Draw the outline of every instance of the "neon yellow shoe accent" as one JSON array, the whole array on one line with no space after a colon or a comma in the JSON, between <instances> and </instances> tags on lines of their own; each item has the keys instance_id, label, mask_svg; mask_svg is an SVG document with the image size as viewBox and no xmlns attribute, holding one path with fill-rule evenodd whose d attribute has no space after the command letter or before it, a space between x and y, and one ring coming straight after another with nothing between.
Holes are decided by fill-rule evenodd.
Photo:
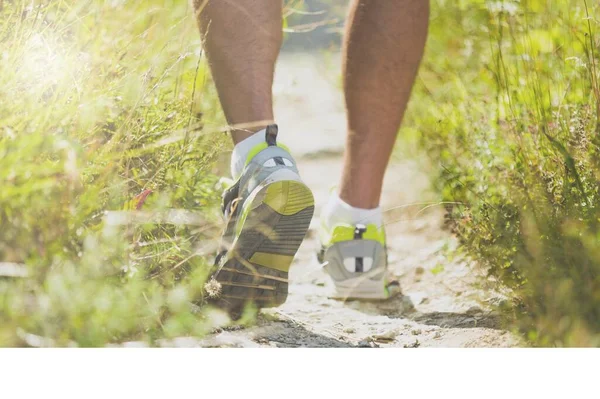
<instances>
[{"instance_id":1,"label":"neon yellow shoe accent","mask_svg":"<svg viewBox=\"0 0 600 399\"><path fill-rule=\"evenodd\" d=\"M255 252L249 260L251 263L266 267L284 272L288 272L294 257L293 256L277 254L259 252Z\"/></svg>"},{"instance_id":2,"label":"neon yellow shoe accent","mask_svg":"<svg viewBox=\"0 0 600 399\"><path fill-rule=\"evenodd\" d=\"M314 199L312 194L308 187L302 183L295 181L283 181L274 183L268 186L266 194L263 201L266 204L278 213L285 216L291 216L309 207L314 205Z\"/></svg>"},{"instance_id":3,"label":"neon yellow shoe accent","mask_svg":"<svg viewBox=\"0 0 600 399\"><path fill-rule=\"evenodd\" d=\"M267 148L268 148L268 144L266 142L262 142L262 143L255 145L250 151L246 159L244 167L245 166L247 166L254 157L259 153ZM282 144L278 143L277 146L283 149L289 153L290 153L290 151L288 147Z\"/></svg>"},{"instance_id":4,"label":"neon yellow shoe accent","mask_svg":"<svg viewBox=\"0 0 600 399\"><path fill-rule=\"evenodd\" d=\"M261 142L263 143L258 144L252 148L248 154L248 155L245 162L245 166L249 164L249 163L258 153L262 151L268 147L268 144L265 142Z\"/></svg>"},{"instance_id":5,"label":"neon yellow shoe accent","mask_svg":"<svg viewBox=\"0 0 600 399\"><path fill-rule=\"evenodd\" d=\"M321 230L321 241L326 246L341 242L354 240L354 232L356 227L351 225L341 224L336 225L330 234L325 233L327 230L322 223ZM384 227L379 228L374 224L369 224L365 233L363 233L362 240L370 240L379 242L381 245L385 245L386 240Z\"/></svg>"},{"instance_id":6,"label":"neon yellow shoe accent","mask_svg":"<svg viewBox=\"0 0 600 399\"><path fill-rule=\"evenodd\" d=\"M247 199L236 227L236 236L240 234L244 224L250 212L264 203L276 212L284 216L288 216L293 215L311 206L314 206L314 199L312 193L308 187L301 182L293 181L281 181L268 184L264 198L260 201L255 201L255 197ZM269 235L273 232L264 231L265 234Z\"/></svg>"},{"instance_id":7,"label":"neon yellow shoe accent","mask_svg":"<svg viewBox=\"0 0 600 399\"><path fill-rule=\"evenodd\" d=\"M277 146L283 149L289 153L291 154L291 152L288 146L284 145L286 144L279 143L278 145L277 143Z\"/></svg>"}]
</instances>

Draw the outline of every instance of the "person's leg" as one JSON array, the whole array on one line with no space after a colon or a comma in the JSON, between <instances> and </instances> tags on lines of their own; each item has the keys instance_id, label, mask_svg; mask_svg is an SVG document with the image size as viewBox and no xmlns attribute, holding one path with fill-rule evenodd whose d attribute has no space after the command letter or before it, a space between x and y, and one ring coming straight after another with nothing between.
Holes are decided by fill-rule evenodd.
<instances>
[{"instance_id":1,"label":"person's leg","mask_svg":"<svg viewBox=\"0 0 600 399\"><path fill-rule=\"evenodd\" d=\"M236 144L273 122L272 88L275 64L282 42L282 0L193 0L200 29L212 74L228 124L232 126L232 138Z\"/></svg>"},{"instance_id":2,"label":"person's leg","mask_svg":"<svg viewBox=\"0 0 600 399\"><path fill-rule=\"evenodd\" d=\"M423 53L428 29L429 0L353 0L349 16L344 46L344 87L348 117L348 132L343 174L339 191L340 199L356 208L371 209L379 206L384 174L392 152L398 130L404 114Z\"/></svg>"},{"instance_id":3,"label":"person's leg","mask_svg":"<svg viewBox=\"0 0 600 399\"><path fill-rule=\"evenodd\" d=\"M344 46L344 87L347 111L347 138L343 173L338 193L333 195L323 210L320 236L322 247L319 257L327 273L332 277L335 289L333 297L343 299L386 299L400 292L398 281L388 274L385 231L382 227L382 213L379 206L383 179L423 53L428 28L429 0L352 0Z\"/></svg>"},{"instance_id":4,"label":"person's leg","mask_svg":"<svg viewBox=\"0 0 600 399\"><path fill-rule=\"evenodd\" d=\"M235 143L232 156L232 175L236 181L224 192L222 208L227 222L213 271L205 290L211 302L229 311L234 318L240 316L248 302L258 307L268 307L280 305L286 300L288 292L288 272L294 257L308 229L314 210L314 200L311 190L302 182L293 158L286 148L277 144L277 127L273 122L272 89L275 63L282 43L282 0L194 0L195 7L211 70L228 123L233 126L232 137Z\"/></svg>"}]
</instances>

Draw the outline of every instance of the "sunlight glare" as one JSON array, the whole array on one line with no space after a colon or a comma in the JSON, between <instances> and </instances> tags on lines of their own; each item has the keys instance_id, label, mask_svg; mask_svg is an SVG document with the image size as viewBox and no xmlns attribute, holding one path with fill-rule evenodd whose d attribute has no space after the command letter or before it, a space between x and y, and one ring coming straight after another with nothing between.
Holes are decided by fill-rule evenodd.
<instances>
[{"instance_id":1,"label":"sunlight glare","mask_svg":"<svg viewBox=\"0 0 600 399\"><path fill-rule=\"evenodd\" d=\"M51 44L48 39L41 34L37 33L28 40L26 44L23 58L22 67L19 74L21 79L25 80L31 88L39 88L39 86L52 86L59 83L69 76L70 68L72 66L67 63L65 56L56 45Z\"/></svg>"}]
</instances>

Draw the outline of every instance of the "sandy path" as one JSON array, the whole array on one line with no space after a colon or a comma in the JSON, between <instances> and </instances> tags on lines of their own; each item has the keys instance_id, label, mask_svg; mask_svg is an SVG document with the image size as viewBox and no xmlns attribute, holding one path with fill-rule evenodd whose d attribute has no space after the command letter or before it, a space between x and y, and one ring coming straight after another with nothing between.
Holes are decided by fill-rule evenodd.
<instances>
[{"instance_id":1,"label":"sandy path","mask_svg":"<svg viewBox=\"0 0 600 399\"><path fill-rule=\"evenodd\" d=\"M384 303L341 302L327 298L332 286L326 275L321 271L314 254L318 245L313 228L301 248L290 273L291 284L289 299L280 308L263 311L257 326L240 330L219 332L201 341L201 346L270 347L353 347L357 346L428 347L505 347L518 345L518 340L511 334L501 329L498 321L485 305L497 299L498 295L476 287L483 279L476 277L482 273L473 265L458 259L450 259L447 255L457 243L442 227L443 213L437 206L419 214L423 206L414 205L386 212L390 267L400 279L404 296ZM303 178L314 191L318 215L331 187L338 179L341 168L341 154L343 149L344 119L341 95L336 83L336 64L314 56L287 54L279 62L275 87L277 117L280 122L281 140L293 149ZM384 209L437 199L428 190L429 183L426 176L419 172L415 161L394 160L387 173L383 199ZM198 341L188 341L189 345L198 345ZM178 345L187 345L184 339Z\"/></svg>"}]
</instances>

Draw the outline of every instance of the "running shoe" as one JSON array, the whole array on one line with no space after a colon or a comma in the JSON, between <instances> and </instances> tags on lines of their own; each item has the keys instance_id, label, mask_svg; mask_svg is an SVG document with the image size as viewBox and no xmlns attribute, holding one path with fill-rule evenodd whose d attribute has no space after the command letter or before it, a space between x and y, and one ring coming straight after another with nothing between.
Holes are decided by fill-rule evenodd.
<instances>
[{"instance_id":1,"label":"running shoe","mask_svg":"<svg viewBox=\"0 0 600 399\"><path fill-rule=\"evenodd\" d=\"M360 224L352 225L339 224L330 229L321 222L319 235L321 242L321 249L317 256L325 271L333 281L335 290L332 298L344 300L384 300L396 295L401 291L398 281L390 278L388 271L386 240L384 229L373 224L364 225Z\"/></svg>"},{"instance_id":2,"label":"running shoe","mask_svg":"<svg viewBox=\"0 0 600 399\"><path fill-rule=\"evenodd\" d=\"M294 159L286 147L277 143L278 125L271 125L266 128L265 141L251 150L240 178L223 194L222 210L227 223L222 239L221 249L215 260L215 269L205 288L209 300L217 306L226 309L235 317L241 315L246 305L253 303L257 308L274 307L284 303L288 294L288 273L294 257L308 230L314 211L314 200L311 190L302 182Z\"/></svg>"}]
</instances>

